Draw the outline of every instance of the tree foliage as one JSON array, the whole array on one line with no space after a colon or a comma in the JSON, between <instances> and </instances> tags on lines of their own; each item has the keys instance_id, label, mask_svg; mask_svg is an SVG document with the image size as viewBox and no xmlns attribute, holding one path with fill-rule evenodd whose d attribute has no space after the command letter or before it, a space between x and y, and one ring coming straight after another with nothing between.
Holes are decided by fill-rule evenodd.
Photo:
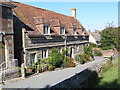
<instances>
[{"instance_id":1,"label":"tree foliage","mask_svg":"<svg viewBox=\"0 0 120 90\"><path fill-rule=\"evenodd\" d=\"M117 50L120 50L120 46L119 48L120 43L118 42L120 42L119 35L119 29L116 27L115 27L108 25L108 27L107 27L103 30L100 32L102 38L101 39L101 43L102 49L107 49L105 50L110 49L117 48Z\"/></svg>"}]
</instances>

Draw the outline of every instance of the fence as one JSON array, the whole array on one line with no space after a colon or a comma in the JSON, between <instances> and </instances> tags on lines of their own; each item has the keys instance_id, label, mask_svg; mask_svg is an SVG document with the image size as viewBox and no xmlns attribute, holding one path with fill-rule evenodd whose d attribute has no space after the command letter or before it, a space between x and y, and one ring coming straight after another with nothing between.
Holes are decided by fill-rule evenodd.
<instances>
[{"instance_id":1,"label":"fence","mask_svg":"<svg viewBox=\"0 0 120 90\"><path fill-rule=\"evenodd\" d=\"M10 59L6 62L4 62L0 64L0 83L2 83L5 79L5 74L7 73L11 73L15 71L16 71L16 67L18 67L18 60L16 59Z\"/></svg>"}]
</instances>

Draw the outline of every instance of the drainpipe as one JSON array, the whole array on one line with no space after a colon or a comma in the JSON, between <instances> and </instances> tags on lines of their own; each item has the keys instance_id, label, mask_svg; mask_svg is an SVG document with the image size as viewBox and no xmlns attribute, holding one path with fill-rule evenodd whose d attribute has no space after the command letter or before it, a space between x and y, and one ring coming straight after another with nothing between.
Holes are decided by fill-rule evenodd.
<instances>
[{"instance_id":1,"label":"drainpipe","mask_svg":"<svg viewBox=\"0 0 120 90\"><path fill-rule=\"evenodd\" d=\"M22 30L22 41L23 53L22 52L23 56L23 61L26 68L26 58L25 45L25 33L26 35L25 31L26 31L23 27Z\"/></svg>"},{"instance_id":2,"label":"drainpipe","mask_svg":"<svg viewBox=\"0 0 120 90\"><path fill-rule=\"evenodd\" d=\"M66 54L67 54L66 52L67 48L66 50L67 46L66 48L67 42L67 36L65 34L65 68L66 66Z\"/></svg>"}]
</instances>

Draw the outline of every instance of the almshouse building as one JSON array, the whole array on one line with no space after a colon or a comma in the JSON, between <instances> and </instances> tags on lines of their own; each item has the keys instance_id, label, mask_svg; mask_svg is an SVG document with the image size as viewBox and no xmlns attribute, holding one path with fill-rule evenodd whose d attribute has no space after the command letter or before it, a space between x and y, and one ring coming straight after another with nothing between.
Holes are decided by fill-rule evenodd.
<instances>
[{"instance_id":1,"label":"almshouse building","mask_svg":"<svg viewBox=\"0 0 120 90\"><path fill-rule=\"evenodd\" d=\"M14 25L15 49L15 58L18 59L19 63L19 65L24 62L26 66L32 65L31 64L31 62L36 62L40 59L43 59L49 57L49 53L50 53L52 48L58 48L60 52L66 47L69 49L69 56L73 58L78 53L84 53L83 48L85 44L86 46L89 42L89 36L86 30L80 23L76 18L76 9L71 9L72 13L72 16L69 16L58 13L48 10L32 6L17 2L13 2L13 4L17 7L15 8L14 9Z\"/></svg>"}]
</instances>

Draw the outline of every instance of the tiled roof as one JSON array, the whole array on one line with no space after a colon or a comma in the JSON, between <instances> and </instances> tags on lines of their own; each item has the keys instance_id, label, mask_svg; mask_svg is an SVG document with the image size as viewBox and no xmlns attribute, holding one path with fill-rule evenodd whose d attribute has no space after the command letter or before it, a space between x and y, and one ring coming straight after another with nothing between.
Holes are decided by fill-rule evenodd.
<instances>
[{"instance_id":1,"label":"tiled roof","mask_svg":"<svg viewBox=\"0 0 120 90\"><path fill-rule=\"evenodd\" d=\"M95 41L100 41L101 39L101 34L100 36L99 32L90 32L90 34L97 40Z\"/></svg>"},{"instance_id":2,"label":"tiled roof","mask_svg":"<svg viewBox=\"0 0 120 90\"><path fill-rule=\"evenodd\" d=\"M78 20L73 17L65 15L58 13L48 10L40 8L25 4L17 2L13 2L14 5L18 7L14 8L14 11L21 21L27 25L35 31L28 31L28 34L31 35L39 35L43 34L38 30L39 29L35 26L43 23L45 24L49 24L52 30L53 31L55 32L51 34L53 35L57 35L58 33L58 31L54 29L54 27L61 26L65 27L65 28L68 33L66 34L71 35L70 31L69 30L69 29L75 27L73 28L77 28L79 29L84 28L78 21ZM81 31L79 31L79 35L82 35ZM87 35L88 35L87 31L86 34Z\"/></svg>"},{"instance_id":3,"label":"tiled roof","mask_svg":"<svg viewBox=\"0 0 120 90\"><path fill-rule=\"evenodd\" d=\"M9 2L2 0L0 0L0 5L6 5L8 7L15 7L10 0Z\"/></svg>"}]
</instances>

